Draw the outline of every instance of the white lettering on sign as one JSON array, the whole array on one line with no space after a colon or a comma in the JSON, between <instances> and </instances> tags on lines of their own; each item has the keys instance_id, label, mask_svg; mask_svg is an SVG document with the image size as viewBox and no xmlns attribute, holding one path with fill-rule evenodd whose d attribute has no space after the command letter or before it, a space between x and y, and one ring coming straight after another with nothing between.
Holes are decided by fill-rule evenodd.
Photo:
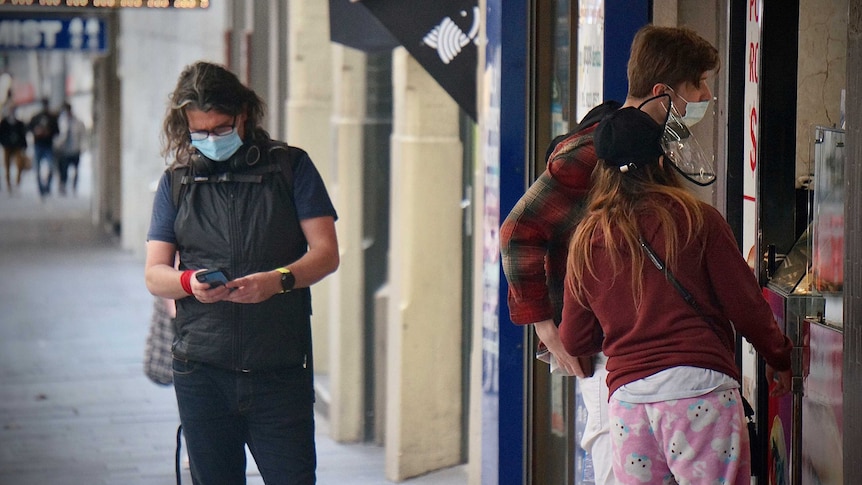
<instances>
[{"instance_id":1,"label":"white lettering on sign","mask_svg":"<svg viewBox=\"0 0 862 485\"><path fill-rule=\"evenodd\" d=\"M87 43L86 48L94 50L99 48L99 42L101 31L101 23L97 20L93 18L87 19L85 31L87 36Z\"/></svg>"},{"instance_id":2,"label":"white lettering on sign","mask_svg":"<svg viewBox=\"0 0 862 485\"><path fill-rule=\"evenodd\" d=\"M754 265L756 275L762 263L762 252L759 248L758 194L758 175L760 90L761 47L762 29L761 20L764 0L749 0L746 25L746 53L747 69L744 88L744 113L743 117L744 131L743 139L744 149L744 158L735 162L743 164L743 198L742 203L743 211L742 232L743 256L749 258L749 263ZM743 342L742 363L742 391L757 411L757 391L758 381L757 355L750 343Z\"/></svg>"},{"instance_id":3,"label":"white lettering on sign","mask_svg":"<svg viewBox=\"0 0 862 485\"><path fill-rule=\"evenodd\" d=\"M17 48L35 48L39 47L52 48L56 45L57 35L63 28L61 20L2 20L0 23L0 47Z\"/></svg>"},{"instance_id":4,"label":"white lettering on sign","mask_svg":"<svg viewBox=\"0 0 862 485\"><path fill-rule=\"evenodd\" d=\"M75 18L70 21L68 29L70 48L77 50L84 49L97 49L99 46L99 36L101 32L101 27L99 21L91 18L85 21L79 18Z\"/></svg>"},{"instance_id":5,"label":"white lettering on sign","mask_svg":"<svg viewBox=\"0 0 862 485\"><path fill-rule=\"evenodd\" d=\"M25 49L86 50L96 52L104 49L104 33L105 28L102 22L96 18L44 19L0 19L0 49Z\"/></svg>"},{"instance_id":6,"label":"white lettering on sign","mask_svg":"<svg viewBox=\"0 0 862 485\"><path fill-rule=\"evenodd\" d=\"M74 18L70 23L68 28L70 39L70 47L74 49L80 49L83 44L83 38L84 28L83 21L78 18Z\"/></svg>"},{"instance_id":7,"label":"white lettering on sign","mask_svg":"<svg viewBox=\"0 0 862 485\"><path fill-rule=\"evenodd\" d=\"M759 263L757 240L759 232L757 214L759 141L760 93L761 48L760 44L762 33L760 21L762 14L762 0L749 0L746 27L746 58L747 70L745 79L744 98L744 136L743 140L745 157L742 161L744 169L743 190L743 255L753 254L755 262Z\"/></svg>"}]
</instances>

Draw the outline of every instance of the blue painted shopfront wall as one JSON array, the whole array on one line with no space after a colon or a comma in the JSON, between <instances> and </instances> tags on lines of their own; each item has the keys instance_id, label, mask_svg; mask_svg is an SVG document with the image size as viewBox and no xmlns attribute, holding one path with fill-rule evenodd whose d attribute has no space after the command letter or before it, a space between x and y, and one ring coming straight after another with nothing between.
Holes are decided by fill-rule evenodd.
<instances>
[{"instance_id":1,"label":"blue painted shopfront wall","mask_svg":"<svg viewBox=\"0 0 862 485\"><path fill-rule=\"evenodd\" d=\"M528 441L525 430L527 404L525 400L525 358L533 358L525 351L526 329L509 321L506 299L507 287L499 259L499 225L525 191L526 151L527 130L531 124L526 112L527 88L528 3L523 0L486 0L486 60L480 80L486 93L479 108L485 119L480 141L485 175L483 309L482 483L490 485L523 484L526 479L525 449ZM638 28L648 22L651 0L605 0L605 98L623 100L627 89L625 67L632 37Z\"/></svg>"}]
</instances>

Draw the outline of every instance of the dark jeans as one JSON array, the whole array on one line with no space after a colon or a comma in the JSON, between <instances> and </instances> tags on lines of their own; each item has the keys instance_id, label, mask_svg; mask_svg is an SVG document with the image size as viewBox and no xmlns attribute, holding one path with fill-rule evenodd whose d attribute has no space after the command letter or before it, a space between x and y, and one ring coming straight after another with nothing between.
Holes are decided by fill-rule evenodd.
<instances>
[{"instance_id":1,"label":"dark jeans","mask_svg":"<svg viewBox=\"0 0 862 485\"><path fill-rule=\"evenodd\" d=\"M74 168L74 174L71 185L72 192L76 193L79 169L80 154L73 155L63 155L59 156L59 168L60 184L59 186L61 194L65 194L70 168Z\"/></svg>"},{"instance_id":2,"label":"dark jeans","mask_svg":"<svg viewBox=\"0 0 862 485\"><path fill-rule=\"evenodd\" d=\"M298 368L262 373L241 373L174 358L173 363L174 383L182 426L187 445L193 483L201 485L237 485L246 483L246 464L245 445L247 444L266 484L303 485L315 483L316 453L314 439L313 398L313 383L310 369Z\"/></svg>"},{"instance_id":3,"label":"dark jeans","mask_svg":"<svg viewBox=\"0 0 862 485\"><path fill-rule=\"evenodd\" d=\"M34 168L36 175L39 191L41 196L49 195L55 167L55 158L52 146L45 146L36 144L34 147ZM44 181L42 172L47 170L47 175ZM43 169L43 165L47 165L47 169Z\"/></svg>"}]
</instances>

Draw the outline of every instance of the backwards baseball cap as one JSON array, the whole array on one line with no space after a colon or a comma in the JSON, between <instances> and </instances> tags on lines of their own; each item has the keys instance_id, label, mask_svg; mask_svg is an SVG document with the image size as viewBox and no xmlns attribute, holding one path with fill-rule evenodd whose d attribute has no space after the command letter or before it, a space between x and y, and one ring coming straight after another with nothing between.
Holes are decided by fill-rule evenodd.
<instances>
[{"instance_id":1,"label":"backwards baseball cap","mask_svg":"<svg viewBox=\"0 0 862 485\"><path fill-rule=\"evenodd\" d=\"M662 146L662 138L665 128L654 120L649 114L635 107L625 107L604 118L598 125L594 134L594 143L597 157L609 165L618 167L621 172L625 173L658 161L659 157L664 154Z\"/></svg>"}]
</instances>

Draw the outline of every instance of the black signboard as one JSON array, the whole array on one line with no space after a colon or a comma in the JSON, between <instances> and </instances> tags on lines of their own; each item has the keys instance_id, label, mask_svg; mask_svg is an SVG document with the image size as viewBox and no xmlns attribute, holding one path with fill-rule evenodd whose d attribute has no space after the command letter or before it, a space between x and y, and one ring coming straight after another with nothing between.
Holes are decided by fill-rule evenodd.
<instances>
[{"instance_id":1,"label":"black signboard","mask_svg":"<svg viewBox=\"0 0 862 485\"><path fill-rule=\"evenodd\" d=\"M329 0L330 37L332 41L365 52L378 52L393 49L401 44L392 35L368 9L351 0Z\"/></svg>"},{"instance_id":2,"label":"black signboard","mask_svg":"<svg viewBox=\"0 0 862 485\"><path fill-rule=\"evenodd\" d=\"M476 78L478 51L476 43L479 32L480 21L478 0L362 0L347 4L346 9L366 7L454 99L469 116L476 120Z\"/></svg>"}]
</instances>

